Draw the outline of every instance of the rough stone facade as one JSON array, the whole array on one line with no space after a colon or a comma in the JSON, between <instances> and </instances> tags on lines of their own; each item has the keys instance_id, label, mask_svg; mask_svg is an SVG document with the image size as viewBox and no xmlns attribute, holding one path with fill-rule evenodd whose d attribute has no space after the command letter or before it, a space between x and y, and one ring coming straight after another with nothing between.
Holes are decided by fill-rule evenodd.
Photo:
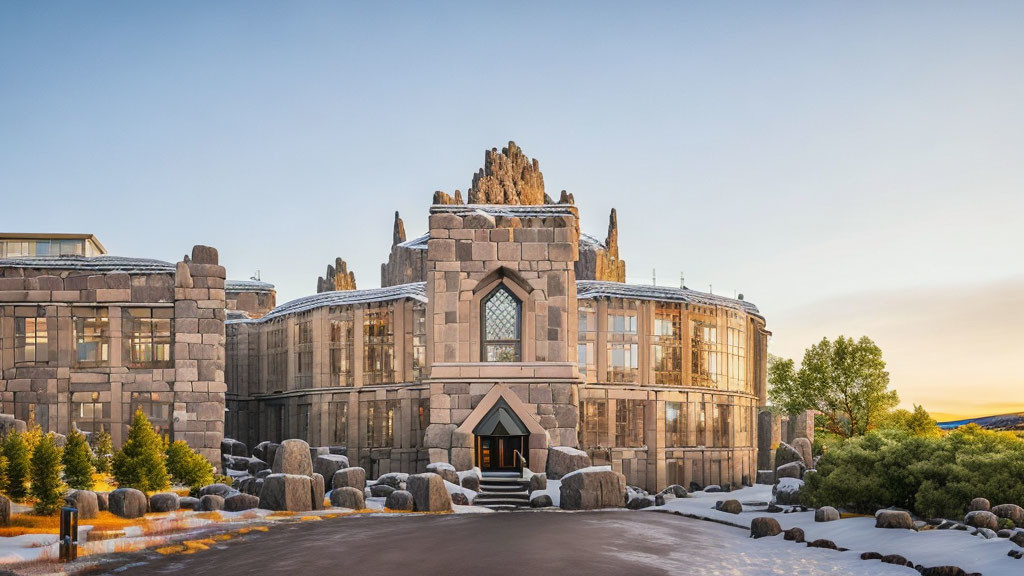
<instances>
[{"instance_id":1,"label":"rough stone facade","mask_svg":"<svg viewBox=\"0 0 1024 576\"><path fill-rule=\"evenodd\" d=\"M588 235L581 236L579 260L575 264L577 280L596 280L618 282L625 282L626 272L626 262L619 257L617 213L613 207L610 214L607 238L603 243Z\"/></svg>"},{"instance_id":2,"label":"rough stone facade","mask_svg":"<svg viewBox=\"0 0 1024 576\"><path fill-rule=\"evenodd\" d=\"M485 152L484 166L474 175L471 187L468 192L469 204L531 205L540 205L545 203L544 179L537 160L528 158L514 142L510 141L500 152L495 148Z\"/></svg>"},{"instance_id":3,"label":"rough stone facade","mask_svg":"<svg viewBox=\"0 0 1024 576\"><path fill-rule=\"evenodd\" d=\"M393 234L393 242L387 263L381 264L381 286L392 286L414 282L420 282L425 280L427 267L427 253L426 238L423 237L407 241L404 223L396 210Z\"/></svg>"},{"instance_id":4,"label":"rough stone facade","mask_svg":"<svg viewBox=\"0 0 1024 576\"><path fill-rule=\"evenodd\" d=\"M43 257L0 260L0 400L3 412L24 420L34 420L47 430L65 434L74 426L91 433L103 428L110 432L115 448L123 442L133 410L143 408L161 432L174 440L185 440L219 467L225 393L224 373L225 269L219 265L216 249L196 245L191 255L175 265L161 261L112 257Z\"/></svg>"},{"instance_id":5,"label":"rough stone facade","mask_svg":"<svg viewBox=\"0 0 1024 576\"><path fill-rule=\"evenodd\" d=\"M325 276L317 279L317 293L332 291L353 290L357 289L354 272L349 271L346 261L338 257L333 265L328 265Z\"/></svg>"},{"instance_id":6,"label":"rough stone facade","mask_svg":"<svg viewBox=\"0 0 1024 576\"><path fill-rule=\"evenodd\" d=\"M255 318L262 317L276 306L276 291L273 284L252 280L241 281L235 280L226 280L225 285L226 306L229 313L238 317Z\"/></svg>"}]
</instances>

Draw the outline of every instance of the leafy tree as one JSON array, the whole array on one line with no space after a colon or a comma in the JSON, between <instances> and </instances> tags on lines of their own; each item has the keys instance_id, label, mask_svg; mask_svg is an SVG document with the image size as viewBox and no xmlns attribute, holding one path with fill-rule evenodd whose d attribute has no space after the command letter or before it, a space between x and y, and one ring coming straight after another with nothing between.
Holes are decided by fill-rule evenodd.
<instances>
[{"instance_id":1,"label":"leafy tree","mask_svg":"<svg viewBox=\"0 0 1024 576\"><path fill-rule=\"evenodd\" d=\"M90 490L93 485L93 475L94 467L92 461L92 456L84 435L74 428L68 435L62 458L64 469L64 479L68 486L75 489Z\"/></svg>"},{"instance_id":2,"label":"leafy tree","mask_svg":"<svg viewBox=\"0 0 1024 576\"><path fill-rule=\"evenodd\" d=\"M175 441L168 446L166 451L167 459L167 468L174 482L190 488L192 492L197 492L201 487L214 483L214 469L207 459L191 448L183 441Z\"/></svg>"},{"instance_id":3,"label":"leafy tree","mask_svg":"<svg viewBox=\"0 0 1024 576\"><path fill-rule=\"evenodd\" d=\"M7 495L14 501L23 501L28 495L27 484L29 473L29 457L28 446L25 439L25 434L12 429L4 438L3 449L4 456L7 460L6 475L5 475Z\"/></svg>"},{"instance_id":4,"label":"leafy tree","mask_svg":"<svg viewBox=\"0 0 1024 576\"><path fill-rule=\"evenodd\" d=\"M168 479L161 439L156 433L141 409L133 416L126 442L114 456L112 464L114 478L119 486L133 488L146 492L164 489L168 484Z\"/></svg>"},{"instance_id":5,"label":"leafy tree","mask_svg":"<svg viewBox=\"0 0 1024 576\"><path fill-rule=\"evenodd\" d=\"M108 432L101 428L94 436L95 440L95 452L94 467L97 473L109 473L111 468L110 464L113 452L112 441Z\"/></svg>"},{"instance_id":6,"label":"leafy tree","mask_svg":"<svg viewBox=\"0 0 1024 576\"><path fill-rule=\"evenodd\" d=\"M62 505L65 488L61 480L61 449L57 446L54 435L50 433L42 436L33 451L31 462L31 487L30 492L35 500L34 511L38 514L54 514Z\"/></svg>"},{"instance_id":7,"label":"leafy tree","mask_svg":"<svg viewBox=\"0 0 1024 576\"><path fill-rule=\"evenodd\" d=\"M834 342L824 338L806 351L801 365L798 370L791 359L773 359L769 366L769 397L774 404L788 413L816 410L822 415L824 430L843 438L862 435L875 426L899 401L897 393L889 388L889 376L879 347L866 336L857 341L840 335Z\"/></svg>"},{"instance_id":8,"label":"leafy tree","mask_svg":"<svg viewBox=\"0 0 1024 576\"><path fill-rule=\"evenodd\" d=\"M901 430L917 436L939 436L942 432L937 423L921 405L914 405L914 410L910 411L903 409L894 410L884 417L879 424L879 428Z\"/></svg>"}]
</instances>

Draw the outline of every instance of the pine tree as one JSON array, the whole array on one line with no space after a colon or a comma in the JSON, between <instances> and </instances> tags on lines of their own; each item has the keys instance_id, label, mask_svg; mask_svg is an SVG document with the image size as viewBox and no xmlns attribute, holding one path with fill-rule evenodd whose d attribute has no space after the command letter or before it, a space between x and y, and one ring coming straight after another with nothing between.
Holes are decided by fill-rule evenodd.
<instances>
[{"instance_id":1,"label":"pine tree","mask_svg":"<svg viewBox=\"0 0 1024 576\"><path fill-rule=\"evenodd\" d=\"M68 434L66 444L63 451L62 461L64 468L64 480L70 488L88 490L93 487L93 470L92 455L83 434L75 429Z\"/></svg>"},{"instance_id":2,"label":"pine tree","mask_svg":"<svg viewBox=\"0 0 1024 576\"><path fill-rule=\"evenodd\" d=\"M105 474L110 472L110 461L112 457L113 451L111 438L108 432L101 428L95 435L95 458L94 465L96 472Z\"/></svg>"},{"instance_id":3,"label":"pine tree","mask_svg":"<svg viewBox=\"0 0 1024 576\"><path fill-rule=\"evenodd\" d=\"M31 460L31 486L30 493L35 500L34 507L34 513L43 515L53 514L59 510L62 504L65 487L61 480L61 449L56 445L55 436L51 433L43 436L35 447Z\"/></svg>"},{"instance_id":4,"label":"pine tree","mask_svg":"<svg viewBox=\"0 0 1024 576\"><path fill-rule=\"evenodd\" d=\"M23 437L27 447L27 455L30 460L35 447L41 440L44 434L40 425L34 420L34 415L27 421L26 431L23 435Z\"/></svg>"},{"instance_id":5,"label":"pine tree","mask_svg":"<svg viewBox=\"0 0 1024 576\"><path fill-rule=\"evenodd\" d=\"M2 445L0 445L0 493L7 494L7 476L8 462L6 457L3 453Z\"/></svg>"},{"instance_id":6,"label":"pine tree","mask_svg":"<svg viewBox=\"0 0 1024 576\"><path fill-rule=\"evenodd\" d=\"M175 441L169 445L166 451L167 459L167 468L173 479L178 484L189 487L193 492L198 492L198 488L214 483L213 474L214 470L211 464L200 454L191 448L183 441Z\"/></svg>"},{"instance_id":7,"label":"pine tree","mask_svg":"<svg viewBox=\"0 0 1024 576\"><path fill-rule=\"evenodd\" d=\"M27 483L29 472L29 458L28 447L23 433L13 430L4 437L3 450L4 456L7 461L7 466L5 478L7 487L7 494L13 501L23 501L27 495Z\"/></svg>"},{"instance_id":8,"label":"pine tree","mask_svg":"<svg viewBox=\"0 0 1024 576\"><path fill-rule=\"evenodd\" d=\"M128 434L127 440L114 457L112 464L114 479L120 487L130 487L146 492L164 489L168 486L168 476L165 463L165 455L161 449L162 442L143 412L139 409L133 417Z\"/></svg>"}]
</instances>

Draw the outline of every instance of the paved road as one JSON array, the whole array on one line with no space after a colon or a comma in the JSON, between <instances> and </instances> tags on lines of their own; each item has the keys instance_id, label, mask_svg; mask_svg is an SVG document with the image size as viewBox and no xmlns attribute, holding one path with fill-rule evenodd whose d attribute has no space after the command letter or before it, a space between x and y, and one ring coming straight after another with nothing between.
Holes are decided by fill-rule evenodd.
<instances>
[{"instance_id":1,"label":"paved road","mask_svg":"<svg viewBox=\"0 0 1024 576\"><path fill-rule=\"evenodd\" d=\"M854 554L807 548L790 542L746 539L742 530L713 523L653 512L606 512L572 513L519 512L511 513L435 516L374 517L344 517L317 522L273 526L267 533L253 533L192 555L160 556L152 552L123 559L128 566L106 565L100 572L135 575L259 575L322 576L337 574L404 576L435 575L553 575L622 576L678 574L741 575L777 574L787 576L829 574L918 574L913 570L860 561Z\"/></svg>"}]
</instances>

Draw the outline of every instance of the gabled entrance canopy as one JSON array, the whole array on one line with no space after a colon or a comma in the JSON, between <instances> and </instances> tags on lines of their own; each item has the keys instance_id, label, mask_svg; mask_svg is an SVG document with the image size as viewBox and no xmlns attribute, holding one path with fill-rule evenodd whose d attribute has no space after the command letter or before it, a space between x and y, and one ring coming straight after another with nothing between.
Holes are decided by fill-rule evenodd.
<instances>
[{"instance_id":1,"label":"gabled entrance canopy","mask_svg":"<svg viewBox=\"0 0 1024 576\"><path fill-rule=\"evenodd\" d=\"M473 430L474 435L481 436L525 436L529 434L529 430L507 403L504 398L499 398L491 410Z\"/></svg>"}]
</instances>

